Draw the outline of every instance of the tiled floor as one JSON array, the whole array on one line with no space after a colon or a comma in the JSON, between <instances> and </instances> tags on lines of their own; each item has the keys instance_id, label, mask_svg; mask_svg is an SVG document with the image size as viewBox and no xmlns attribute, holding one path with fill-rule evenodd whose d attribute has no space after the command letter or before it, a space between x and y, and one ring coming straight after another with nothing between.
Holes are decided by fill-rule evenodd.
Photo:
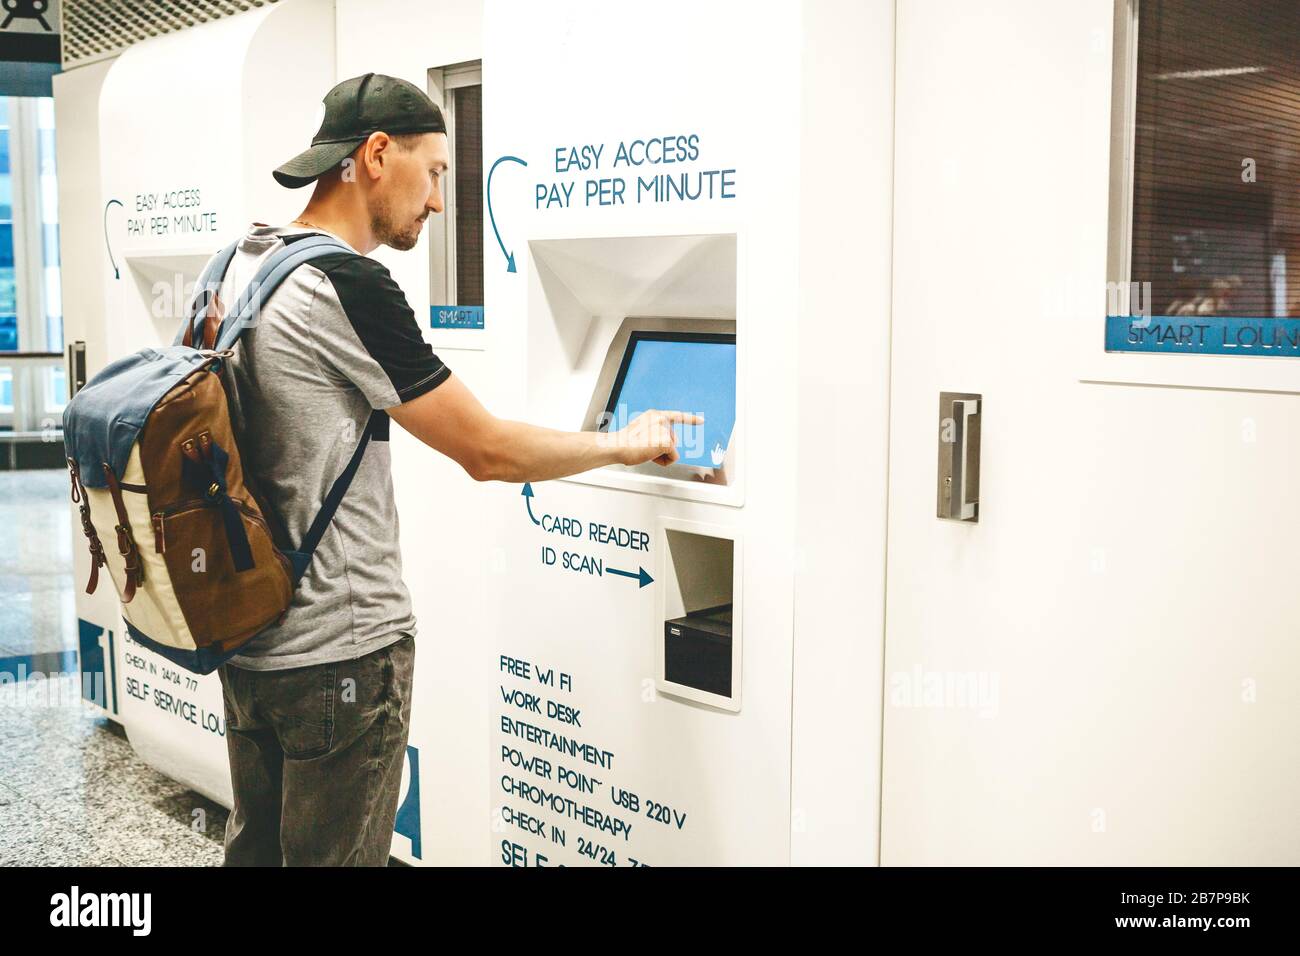
<instances>
[{"instance_id":1,"label":"tiled floor","mask_svg":"<svg viewBox=\"0 0 1300 956\"><path fill-rule=\"evenodd\" d=\"M73 543L66 472L58 471L0 472L0 674L72 671L74 676L61 680L17 682L0 676L0 865L220 865L226 809L149 768L137 758L119 727L81 699L75 673L76 622L71 550Z\"/></svg>"}]
</instances>

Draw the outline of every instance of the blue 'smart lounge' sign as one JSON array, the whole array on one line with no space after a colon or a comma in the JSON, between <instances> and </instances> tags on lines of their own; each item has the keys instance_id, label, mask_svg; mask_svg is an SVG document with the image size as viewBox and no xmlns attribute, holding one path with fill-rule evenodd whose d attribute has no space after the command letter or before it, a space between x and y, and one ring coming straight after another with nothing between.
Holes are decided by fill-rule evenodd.
<instances>
[{"instance_id":1,"label":"blue 'smart lounge' sign","mask_svg":"<svg viewBox=\"0 0 1300 956\"><path fill-rule=\"evenodd\" d=\"M431 327L435 329L461 329L484 330L484 306L463 306L433 305L430 310L431 316Z\"/></svg>"},{"instance_id":2,"label":"blue 'smart lounge' sign","mask_svg":"<svg viewBox=\"0 0 1300 956\"><path fill-rule=\"evenodd\" d=\"M1140 316L1112 315L1106 319L1105 350L1110 352L1179 353L1283 357L1300 357L1300 318L1248 318L1201 316Z\"/></svg>"}]
</instances>

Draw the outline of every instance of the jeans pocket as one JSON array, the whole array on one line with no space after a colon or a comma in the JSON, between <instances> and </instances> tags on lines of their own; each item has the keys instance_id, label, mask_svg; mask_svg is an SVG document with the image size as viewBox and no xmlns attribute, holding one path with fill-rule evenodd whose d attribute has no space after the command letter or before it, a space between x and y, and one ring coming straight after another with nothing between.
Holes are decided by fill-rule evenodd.
<instances>
[{"instance_id":1,"label":"jeans pocket","mask_svg":"<svg viewBox=\"0 0 1300 956\"><path fill-rule=\"evenodd\" d=\"M336 680L339 686L339 694L335 712L335 747L346 748L384 724L393 708L393 698L400 695L394 657L395 653L402 653L399 642L339 664Z\"/></svg>"},{"instance_id":2,"label":"jeans pocket","mask_svg":"<svg viewBox=\"0 0 1300 956\"><path fill-rule=\"evenodd\" d=\"M271 720L286 759L308 759L328 753L334 743L337 682L337 663L328 663L302 668L270 673L266 686L259 688L258 700Z\"/></svg>"}]
</instances>

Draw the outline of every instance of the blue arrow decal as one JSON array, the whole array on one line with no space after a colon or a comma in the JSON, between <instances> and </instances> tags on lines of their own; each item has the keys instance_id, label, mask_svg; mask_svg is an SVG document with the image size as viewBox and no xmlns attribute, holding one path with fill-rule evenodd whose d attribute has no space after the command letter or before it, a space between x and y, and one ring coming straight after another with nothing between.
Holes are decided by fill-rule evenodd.
<instances>
[{"instance_id":1,"label":"blue arrow decal","mask_svg":"<svg viewBox=\"0 0 1300 956\"><path fill-rule=\"evenodd\" d=\"M120 272L114 260L111 247L111 242L109 238L107 223L107 217L109 208L115 204L124 208L124 204L120 201L116 199L110 199L105 206L103 216L104 235L106 244L106 249L110 259L110 263L114 270L114 279L120 279Z\"/></svg>"},{"instance_id":2,"label":"blue arrow decal","mask_svg":"<svg viewBox=\"0 0 1300 956\"><path fill-rule=\"evenodd\" d=\"M639 580L639 588L643 588L655 580L647 573L643 567L639 567L638 572L636 573L621 570L606 566L605 571L610 574L626 577Z\"/></svg>"},{"instance_id":3,"label":"blue arrow decal","mask_svg":"<svg viewBox=\"0 0 1300 956\"><path fill-rule=\"evenodd\" d=\"M515 156L506 155L497 159L490 169L485 190L490 221L494 234L503 254L507 260L507 273L516 273L516 266L513 254L507 251L495 222L494 214L492 208L492 201L491 190L492 176L497 166L506 161L516 162L527 167L527 162Z\"/></svg>"},{"instance_id":4,"label":"blue arrow decal","mask_svg":"<svg viewBox=\"0 0 1300 956\"><path fill-rule=\"evenodd\" d=\"M542 524L533 514L531 510L531 500L534 494L530 483L525 483L521 493L526 499L528 513L530 518L536 526Z\"/></svg>"}]
</instances>

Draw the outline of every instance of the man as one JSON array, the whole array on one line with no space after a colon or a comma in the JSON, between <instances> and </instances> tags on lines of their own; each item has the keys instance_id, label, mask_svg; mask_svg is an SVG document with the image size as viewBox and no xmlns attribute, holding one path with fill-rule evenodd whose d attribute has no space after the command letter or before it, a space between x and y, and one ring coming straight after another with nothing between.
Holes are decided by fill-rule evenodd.
<instances>
[{"instance_id":1,"label":"man","mask_svg":"<svg viewBox=\"0 0 1300 956\"><path fill-rule=\"evenodd\" d=\"M230 303L270 251L317 233L337 237L353 251L330 254L297 268L272 295L228 362L232 411L244 464L289 542L300 541L332 482L343 471L373 410L380 410L422 441L453 459L477 480L534 481L566 476L609 464L676 461L675 423L699 424L700 418L675 412L647 412L615 434L560 432L491 416L424 341L410 306L385 266L366 255L381 245L409 251L429 216L443 211L442 179L448 172L448 144L442 114L420 88L400 79L368 73L340 83L326 95L323 121L309 148L273 172L289 189L316 183L302 216L285 228L253 223L231 263L219 299ZM388 858L408 735L415 624L401 569L385 417L383 425L367 447L355 477L283 619L220 668L234 797L225 837L226 865L384 865Z\"/></svg>"}]
</instances>

